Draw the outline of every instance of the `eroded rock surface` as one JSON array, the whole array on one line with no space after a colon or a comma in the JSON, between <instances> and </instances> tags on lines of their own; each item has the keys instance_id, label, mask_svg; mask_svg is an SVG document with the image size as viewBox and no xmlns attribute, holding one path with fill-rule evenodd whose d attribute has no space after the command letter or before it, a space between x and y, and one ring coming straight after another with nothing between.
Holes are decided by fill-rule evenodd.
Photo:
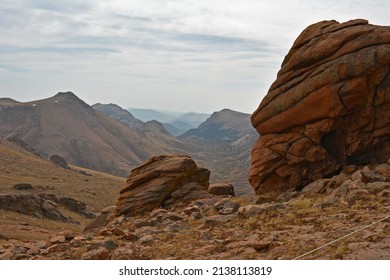
<instances>
[{"instance_id":1,"label":"eroded rock surface","mask_svg":"<svg viewBox=\"0 0 390 280\"><path fill-rule=\"evenodd\" d=\"M301 33L285 58L276 80L252 117L252 123L261 136L253 146L249 179L257 194L268 192L278 193L288 190L301 189L314 180L335 174L344 166L350 164L386 163L390 156L390 74L389 70L390 58L390 27L370 25L366 20L353 20L341 24L335 21L323 21L310 26Z\"/></svg>"},{"instance_id":2,"label":"eroded rock surface","mask_svg":"<svg viewBox=\"0 0 390 280\"><path fill-rule=\"evenodd\" d=\"M68 222L74 223L75 222L72 218L65 215L61 210L59 206L61 206L71 211L90 219L95 218L95 214L92 212L86 209L86 204L69 197L57 197L53 194L42 193L40 194L33 194L30 193L26 194L0 194L0 210L12 211L40 218L46 218L57 221Z\"/></svg>"},{"instance_id":3,"label":"eroded rock surface","mask_svg":"<svg viewBox=\"0 0 390 280\"><path fill-rule=\"evenodd\" d=\"M210 196L207 191L209 184L210 171L204 168L200 168L196 164L189 156L183 155L162 155L151 158L142 165L132 170L124 188L121 190L119 198L114 211L114 216L133 216L152 211L154 209L161 206L168 206L177 203L183 203L197 199L206 198Z\"/></svg>"}]
</instances>

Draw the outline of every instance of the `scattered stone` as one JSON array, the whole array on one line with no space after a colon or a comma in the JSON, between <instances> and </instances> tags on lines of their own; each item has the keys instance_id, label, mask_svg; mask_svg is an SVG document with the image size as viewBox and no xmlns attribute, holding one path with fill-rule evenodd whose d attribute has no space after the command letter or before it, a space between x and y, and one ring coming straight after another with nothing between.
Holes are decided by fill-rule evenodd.
<instances>
[{"instance_id":1,"label":"scattered stone","mask_svg":"<svg viewBox=\"0 0 390 280\"><path fill-rule=\"evenodd\" d=\"M139 239L139 238L135 233L129 232L128 233L124 233L126 234L121 238L124 240L131 241L133 242Z\"/></svg>"},{"instance_id":2,"label":"scattered stone","mask_svg":"<svg viewBox=\"0 0 390 280\"><path fill-rule=\"evenodd\" d=\"M168 210L161 208L159 208L154 210L150 213L149 217L154 218L157 222L161 222L163 217L168 211Z\"/></svg>"},{"instance_id":3,"label":"scattered stone","mask_svg":"<svg viewBox=\"0 0 390 280\"><path fill-rule=\"evenodd\" d=\"M175 221L179 221L184 219L184 217L177 213L173 212L168 212L164 214L162 218L162 221L168 220Z\"/></svg>"},{"instance_id":4,"label":"scattered stone","mask_svg":"<svg viewBox=\"0 0 390 280\"><path fill-rule=\"evenodd\" d=\"M201 213L199 206L195 205L188 207L184 209L183 213L191 218L191 219L196 220L201 219L203 217Z\"/></svg>"},{"instance_id":5,"label":"scattered stone","mask_svg":"<svg viewBox=\"0 0 390 280\"><path fill-rule=\"evenodd\" d=\"M285 207L285 203L265 203L261 205L247 205L239 208L238 210L238 214L243 217L248 218L258 215L259 215L265 212L272 211Z\"/></svg>"},{"instance_id":6,"label":"scattered stone","mask_svg":"<svg viewBox=\"0 0 390 280\"><path fill-rule=\"evenodd\" d=\"M5 236L0 233L0 240L4 240L8 241L9 239L9 238Z\"/></svg>"},{"instance_id":7,"label":"scattered stone","mask_svg":"<svg viewBox=\"0 0 390 280\"><path fill-rule=\"evenodd\" d=\"M153 243L156 239L151 235L146 235L142 237L139 240L140 243L145 245Z\"/></svg>"},{"instance_id":8,"label":"scattered stone","mask_svg":"<svg viewBox=\"0 0 390 280\"><path fill-rule=\"evenodd\" d=\"M114 251L112 253L111 259L116 260L128 260L137 259L137 255L136 254L133 246L131 246L127 245L123 247L119 247Z\"/></svg>"},{"instance_id":9,"label":"scattered stone","mask_svg":"<svg viewBox=\"0 0 390 280\"><path fill-rule=\"evenodd\" d=\"M388 199L390 198L390 190L385 190L381 191L378 195L380 197Z\"/></svg>"},{"instance_id":10,"label":"scattered stone","mask_svg":"<svg viewBox=\"0 0 390 280\"><path fill-rule=\"evenodd\" d=\"M154 220L150 220L139 219L135 220L134 220L131 225L132 228L152 227L157 226L157 221L153 219ZM158 217L159 223L160 221L161 223L163 215L167 212L164 212L164 214L161 213L161 216L157 215L153 217Z\"/></svg>"},{"instance_id":11,"label":"scattered stone","mask_svg":"<svg viewBox=\"0 0 390 280\"><path fill-rule=\"evenodd\" d=\"M389 182L390 180L389 178L385 176L367 168L366 171L364 168L361 173L363 177L363 180L365 183L370 182Z\"/></svg>"},{"instance_id":12,"label":"scattered stone","mask_svg":"<svg viewBox=\"0 0 390 280\"><path fill-rule=\"evenodd\" d=\"M84 260L106 260L110 259L110 254L106 248L98 248L85 253L81 256L81 259Z\"/></svg>"},{"instance_id":13,"label":"scattered stone","mask_svg":"<svg viewBox=\"0 0 390 280\"><path fill-rule=\"evenodd\" d=\"M155 227L143 227L134 231L134 234L139 238L140 238L146 235L152 235L152 236L157 234L163 231L160 230L162 229L158 229Z\"/></svg>"},{"instance_id":14,"label":"scattered stone","mask_svg":"<svg viewBox=\"0 0 390 280\"><path fill-rule=\"evenodd\" d=\"M387 177L390 177L390 166L387 164L381 164L377 165L374 169L375 172Z\"/></svg>"},{"instance_id":15,"label":"scattered stone","mask_svg":"<svg viewBox=\"0 0 390 280\"><path fill-rule=\"evenodd\" d=\"M110 252L118 248L118 244L114 241L110 239L108 240L107 240L93 244L92 243L92 248L94 249L96 248L103 247L107 249Z\"/></svg>"},{"instance_id":16,"label":"scattered stone","mask_svg":"<svg viewBox=\"0 0 390 280\"><path fill-rule=\"evenodd\" d=\"M111 230L106 228L104 228L100 230L99 233L100 236L112 236L113 234Z\"/></svg>"},{"instance_id":17,"label":"scattered stone","mask_svg":"<svg viewBox=\"0 0 390 280\"><path fill-rule=\"evenodd\" d=\"M13 187L13 189L18 190L32 190L33 188L33 186L31 184L27 183L22 183L18 184L15 184Z\"/></svg>"},{"instance_id":18,"label":"scattered stone","mask_svg":"<svg viewBox=\"0 0 390 280\"><path fill-rule=\"evenodd\" d=\"M181 223L173 221L167 220L169 222L165 223L164 222L164 226L163 231L166 232L170 233L175 232L179 232L183 230L188 228L188 225L185 223Z\"/></svg>"},{"instance_id":19,"label":"scattered stone","mask_svg":"<svg viewBox=\"0 0 390 280\"><path fill-rule=\"evenodd\" d=\"M66 241L66 240L65 236L57 236L50 239L50 241L51 244L61 243L65 243Z\"/></svg>"},{"instance_id":20,"label":"scattered stone","mask_svg":"<svg viewBox=\"0 0 390 280\"><path fill-rule=\"evenodd\" d=\"M211 184L207 190L210 194L221 196L227 195L230 196L235 196L234 188L233 185L226 183L217 183L215 184Z\"/></svg>"},{"instance_id":21,"label":"scattered stone","mask_svg":"<svg viewBox=\"0 0 390 280\"><path fill-rule=\"evenodd\" d=\"M65 230L67 231L62 232L63 236L64 236L66 241L68 242L72 240L73 238L74 240L75 235L73 231L69 230Z\"/></svg>"},{"instance_id":22,"label":"scattered stone","mask_svg":"<svg viewBox=\"0 0 390 280\"><path fill-rule=\"evenodd\" d=\"M71 247L68 243L58 243L51 246L50 246L46 249L46 253L63 253L69 251Z\"/></svg>"},{"instance_id":23,"label":"scattered stone","mask_svg":"<svg viewBox=\"0 0 390 280\"><path fill-rule=\"evenodd\" d=\"M81 247L85 245L87 240L84 236L78 236L74 237L70 242L70 245L73 247Z\"/></svg>"},{"instance_id":24,"label":"scattered stone","mask_svg":"<svg viewBox=\"0 0 390 280\"><path fill-rule=\"evenodd\" d=\"M113 228L112 231L112 233L117 236L123 236L125 234L124 231L116 227L117 228Z\"/></svg>"},{"instance_id":25,"label":"scattered stone","mask_svg":"<svg viewBox=\"0 0 390 280\"><path fill-rule=\"evenodd\" d=\"M206 217L204 222L201 228L204 229L211 228L219 225L223 225L232 220L237 216L233 214L229 214L231 215L216 215L208 217Z\"/></svg>"},{"instance_id":26,"label":"scattered stone","mask_svg":"<svg viewBox=\"0 0 390 280\"><path fill-rule=\"evenodd\" d=\"M191 215L193 213L200 213L201 211L199 207L200 206L194 205L192 206L190 206L184 209L183 212L186 215Z\"/></svg>"},{"instance_id":27,"label":"scattered stone","mask_svg":"<svg viewBox=\"0 0 390 280\"><path fill-rule=\"evenodd\" d=\"M218 211L219 214L223 215L227 215L232 214L237 212L240 206L240 204L236 202L234 202L228 199L224 199L214 204L214 208Z\"/></svg>"},{"instance_id":28,"label":"scattered stone","mask_svg":"<svg viewBox=\"0 0 390 280\"><path fill-rule=\"evenodd\" d=\"M259 243L255 243L253 247L257 252L261 253L265 253L269 251L271 244L271 242L257 242Z\"/></svg>"}]
</instances>

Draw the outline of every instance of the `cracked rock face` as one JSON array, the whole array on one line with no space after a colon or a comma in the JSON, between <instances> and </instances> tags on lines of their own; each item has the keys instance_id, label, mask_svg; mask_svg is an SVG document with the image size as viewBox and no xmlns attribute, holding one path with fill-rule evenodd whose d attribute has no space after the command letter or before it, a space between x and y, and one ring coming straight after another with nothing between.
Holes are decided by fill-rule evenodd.
<instances>
[{"instance_id":1,"label":"cracked rock face","mask_svg":"<svg viewBox=\"0 0 390 280\"><path fill-rule=\"evenodd\" d=\"M367 20L354 20L340 24L335 21L323 21L310 26L301 33L285 58L276 80L271 86L268 93L252 116L252 123L261 136L253 146L249 179L257 194L268 192L279 193L288 190L300 189L316 179L332 175L348 164L361 164L387 162L390 155L390 27L370 25Z\"/></svg>"},{"instance_id":2,"label":"cracked rock face","mask_svg":"<svg viewBox=\"0 0 390 280\"><path fill-rule=\"evenodd\" d=\"M189 156L183 155L159 155L151 158L140 166L132 170L124 188L120 192L120 196L117 202L114 212L114 216L136 216L140 214L149 212L158 207L177 205L199 199L211 197L206 190L209 185L210 171L204 168L198 167L194 161Z\"/></svg>"}]
</instances>

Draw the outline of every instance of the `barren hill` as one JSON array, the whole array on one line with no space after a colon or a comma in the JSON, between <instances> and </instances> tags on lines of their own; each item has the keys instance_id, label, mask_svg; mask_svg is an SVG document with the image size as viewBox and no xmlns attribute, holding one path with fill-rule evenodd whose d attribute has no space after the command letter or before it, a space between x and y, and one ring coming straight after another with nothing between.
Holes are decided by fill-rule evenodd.
<instances>
[{"instance_id":1,"label":"barren hill","mask_svg":"<svg viewBox=\"0 0 390 280\"><path fill-rule=\"evenodd\" d=\"M137 120L136 130L150 138L154 138L168 146L170 145L178 151L189 155L211 170L211 182L225 181L234 184L238 194L245 194L252 193L252 189L247 180L247 171L249 167L250 149L252 144L255 140L257 134L250 121L250 115L226 109L214 113L196 129L192 129L177 138L173 137L165 128L162 124L156 121L148 121L143 123L135 118L124 109L114 104L94 104L94 108L115 119L116 119L130 127L134 126L134 120ZM192 118L201 117L196 114L188 113Z\"/></svg>"},{"instance_id":2,"label":"barren hill","mask_svg":"<svg viewBox=\"0 0 390 280\"><path fill-rule=\"evenodd\" d=\"M5 140L1 140L0 145L0 233L8 238L20 240L45 240L54 233L66 229L71 229L79 233L91 217L88 213L96 213L115 202L118 196L119 189L126 179L102 173L73 166L69 169L62 168L50 161L46 160L27 151L15 143ZM66 217L67 223L60 219Z\"/></svg>"},{"instance_id":3,"label":"barren hill","mask_svg":"<svg viewBox=\"0 0 390 280\"><path fill-rule=\"evenodd\" d=\"M127 176L132 168L151 156L169 153L182 153L190 155L202 164L211 168L211 182L226 181L235 185L238 194L252 193L247 180L251 145L255 140L256 134L250 123L249 115L225 109L215 113L196 129L191 130L180 138L176 138L167 131L162 124L156 121L143 122L133 117L129 112L114 104L94 104L95 110L71 92L65 92L46 99L23 103L3 98L0 104L0 139L14 138L22 140L44 157L59 155L69 163L95 170L122 176Z\"/></svg>"},{"instance_id":4,"label":"barren hill","mask_svg":"<svg viewBox=\"0 0 390 280\"><path fill-rule=\"evenodd\" d=\"M115 104L104 104L99 103L92 105L92 108L105 114L121 122L126 124L128 127L133 128L140 128L143 126L143 122L140 120L136 118L128 111Z\"/></svg>"},{"instance_id":5,"label":"barren hill","mask_svg":"<svg viewBox=\"0 0 390 280\"><path fill-rule=\"evenodd\" d=\"M199 125L199 127L195 129L191 129L179 137L182 138L188 138L192 136L197 136L209 140L220 140L235 141L244 136L248 134L254 133L255 131L251 124L250 119L251 115L239 112L234 111L229 109L224 109L218 112L214 112L206 121Z\"/></svg>"},{"instance_id":6,"label":"barren hill","mask_svg":"<svg viewBox=\"0 0 390 280\"><path fill-rule=\"evenodd\" d=\"M195 159L212 170L211 177L212 181L223 181L232 182L235 186L238 194L247 194L253 192L247 180L248 171L250 164L250 150L252 145L257 137L257 133L250 123L250 115L228 109L224 109L218 112L215 112L203 123L196 129L191 129L178 138L186 142L188 147L198 148L198 151L192 155Z\"/></svg>"},{"instance_id":7,"label":"barren hill","mask_svg":"<svg viewBox=\"0 0 390 280\"><path fill-rule=\"evenodd\" d=\"M0 138L16 137L22 139L41 153L47 156L54 154L58 154L62 156L70 163L96 170L124 176L128 175L130 169L152 155L175 152L174 144L159 141L159 137L133 129L97 111L70 92L62 92L50 98L26 103L15 103L11 105L0 105Z\"/></svg>"}]
</instances>

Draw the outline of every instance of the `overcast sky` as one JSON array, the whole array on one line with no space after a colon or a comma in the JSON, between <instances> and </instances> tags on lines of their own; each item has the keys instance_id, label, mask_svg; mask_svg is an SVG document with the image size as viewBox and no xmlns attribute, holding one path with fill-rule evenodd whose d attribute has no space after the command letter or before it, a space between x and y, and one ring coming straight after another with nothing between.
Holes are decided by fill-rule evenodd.
<instances>
[{"instance_id":1,"label":"overcast sky","mask_svg":"<svg viewBox=\"0 0 390 280\"><path fill-rule=\"evenodd\" d=\"M333 19L341 22L356 18L366 18L373 24L390 25L390 1L334 1L304 1L220 0L69 0L65 1L43 0L0 0L0 97L10 97L20 101L28 101L49 97L60 91L72 91L89 104L100 103L115 103L123 107L150 108L184 111L211 112L227 108L250 113L255 110L273 82L284 58L295 39L305 27L320 20Z\"/></svg>"}]
</instances>

